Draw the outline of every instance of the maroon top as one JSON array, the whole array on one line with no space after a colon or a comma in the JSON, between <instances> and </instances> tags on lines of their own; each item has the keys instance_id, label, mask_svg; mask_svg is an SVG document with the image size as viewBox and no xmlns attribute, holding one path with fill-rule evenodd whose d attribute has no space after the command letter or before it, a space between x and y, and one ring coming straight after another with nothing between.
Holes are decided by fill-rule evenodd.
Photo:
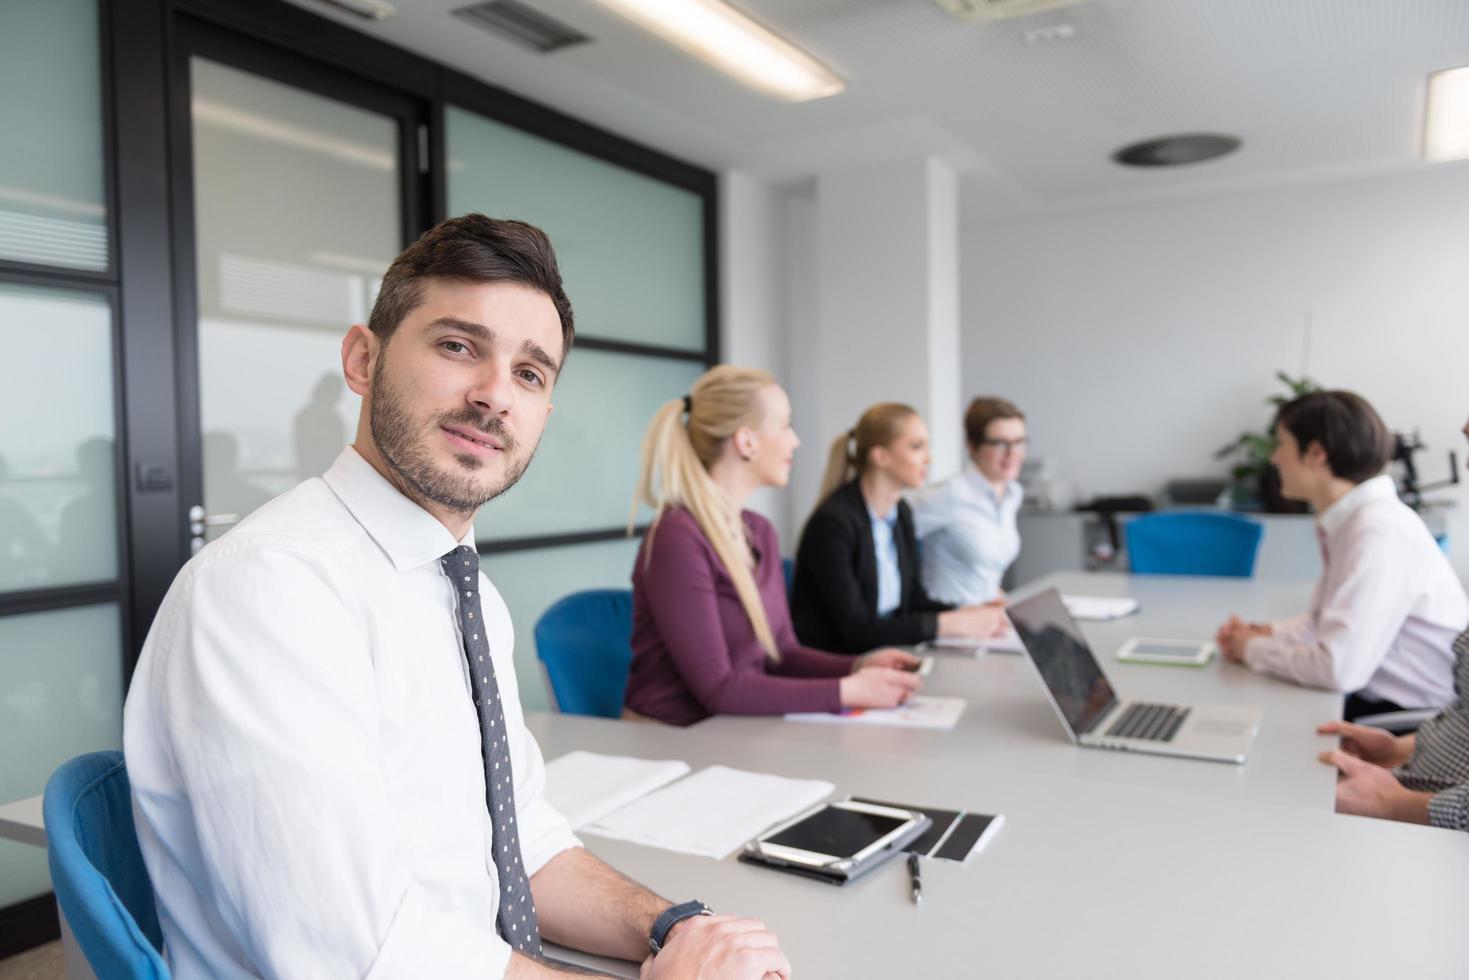
<instances>
[{"instance_id":1,"label":"maroon top","mask_svg":"<svg viewBox=\"0 0 1469 980\"><path fill-rule=\"evenodd\" d=\"M665 510L655 528L640 550L633 573L633 659L624 703L636 713L682 727L716 714L774 715L789 712L840 711L839 678L852 670L853 658L801 646L795 636L789 611L777 533L768 520L747 510L741 515L756 558L754 577L781 659L773 663L758 642L731 579L693 516L682 507Z\"/></svg>"}]
</instances>

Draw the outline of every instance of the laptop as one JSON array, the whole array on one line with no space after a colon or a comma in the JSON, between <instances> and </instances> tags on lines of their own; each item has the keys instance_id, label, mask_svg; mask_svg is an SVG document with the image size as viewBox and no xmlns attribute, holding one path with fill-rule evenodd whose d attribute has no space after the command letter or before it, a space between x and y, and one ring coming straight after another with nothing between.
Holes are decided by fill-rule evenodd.
<instances>
[{"instance_id":1,"label":"laptop","mask_svg":"<svg viewBox=\"0 0 1469 980\"><path fill-rule=\"evenodd\" d=\"M1121 700L1102 672L1099 663L1064 604L1057 590L1053 588L1007 606L1007 613L1021 640L1030 661L1034 664L1056 712L1074 743L1085 746L1238 763L1245 762L1259 727L1260 711L1257 707L1159 704Z\"/></svg>"}]
</instances>

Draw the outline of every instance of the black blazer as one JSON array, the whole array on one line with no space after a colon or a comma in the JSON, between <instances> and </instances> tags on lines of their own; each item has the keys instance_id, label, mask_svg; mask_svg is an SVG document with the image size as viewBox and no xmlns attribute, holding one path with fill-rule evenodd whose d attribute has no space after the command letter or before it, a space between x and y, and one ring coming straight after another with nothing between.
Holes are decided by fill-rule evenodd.
<instances>
[{"instance_id":1,"label":"black blazer","mask_svg":"<svg viewBox=\"0 0 1469 980\"><path fill-rule=\"evenodd\" d=\"M907 503L900 500L894 536L902 585L899 607L887 616L877 616L877 567L870 515L856 479L836 489L815 511L803 531L798 549L792 599L793 623L801 644L826 650L858 654L881 646L914 644L933 639L937 633L937 613L954 608L929 598L921 583L913 518Z\"/></svg>"}]
</instances>

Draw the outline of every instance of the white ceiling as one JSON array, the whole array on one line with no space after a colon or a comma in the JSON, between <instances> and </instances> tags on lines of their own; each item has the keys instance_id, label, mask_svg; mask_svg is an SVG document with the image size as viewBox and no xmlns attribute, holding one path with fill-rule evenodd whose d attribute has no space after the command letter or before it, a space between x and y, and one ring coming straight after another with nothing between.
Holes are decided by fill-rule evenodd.
<instances>
[{"instance_id":1,"label":"white ceiling","mask_svg":"<svg viewBox=\"0 0 1469 980\"><path fill-rule=\"evenodd\" d=\"M930 0L740 0L746 9L828 62L850 81L845 93L825 100L790 106L756 95L588 0L535 0L536 7L593 37L595 42L546 55L535 54L468 25L449 12L470 0L394 0L398 15L370 26L312 0L292 2L659 149L711 168L737 168L780 183L831 168L926 154L939 154L959 168L964 215L968 221L994 220L1252 187L1419 170L1424 78L1429 71L1469 63L1469 0L1097 0L991 25L953 21ZM1122 144L1160 134L1205 130L1237 134L1245 145L1229 158L1164 172L1131 170L1111 163L1109 153ZM1026 43L1027 31L1064 22L1075 28L1073 38L1042 44Z\"/></svg>"}]
</instances>

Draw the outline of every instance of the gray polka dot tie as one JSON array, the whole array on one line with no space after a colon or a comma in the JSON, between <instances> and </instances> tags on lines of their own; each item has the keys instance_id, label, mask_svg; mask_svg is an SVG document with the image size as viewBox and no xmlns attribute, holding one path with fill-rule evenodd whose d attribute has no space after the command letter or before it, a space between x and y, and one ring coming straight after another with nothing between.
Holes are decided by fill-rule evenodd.
<instances>
[{"instance_id":1,"label":"gray polka dot tie","mask_svg":"<svg viewBox=\"0 0 1469 980\"><path fill-rule=\"evenodd\" d=\"M488 810L492 820L492 849L500 887L497 931L513 949L539 957L542 951L535 910L521 856L517 826L511 765L503 706L500 699L478 593L478 553L462 545L443 557L440 563L454 585L458 599L457 612L470 676L472 695L480 723Z\"/></svg>"}]
</instances>

